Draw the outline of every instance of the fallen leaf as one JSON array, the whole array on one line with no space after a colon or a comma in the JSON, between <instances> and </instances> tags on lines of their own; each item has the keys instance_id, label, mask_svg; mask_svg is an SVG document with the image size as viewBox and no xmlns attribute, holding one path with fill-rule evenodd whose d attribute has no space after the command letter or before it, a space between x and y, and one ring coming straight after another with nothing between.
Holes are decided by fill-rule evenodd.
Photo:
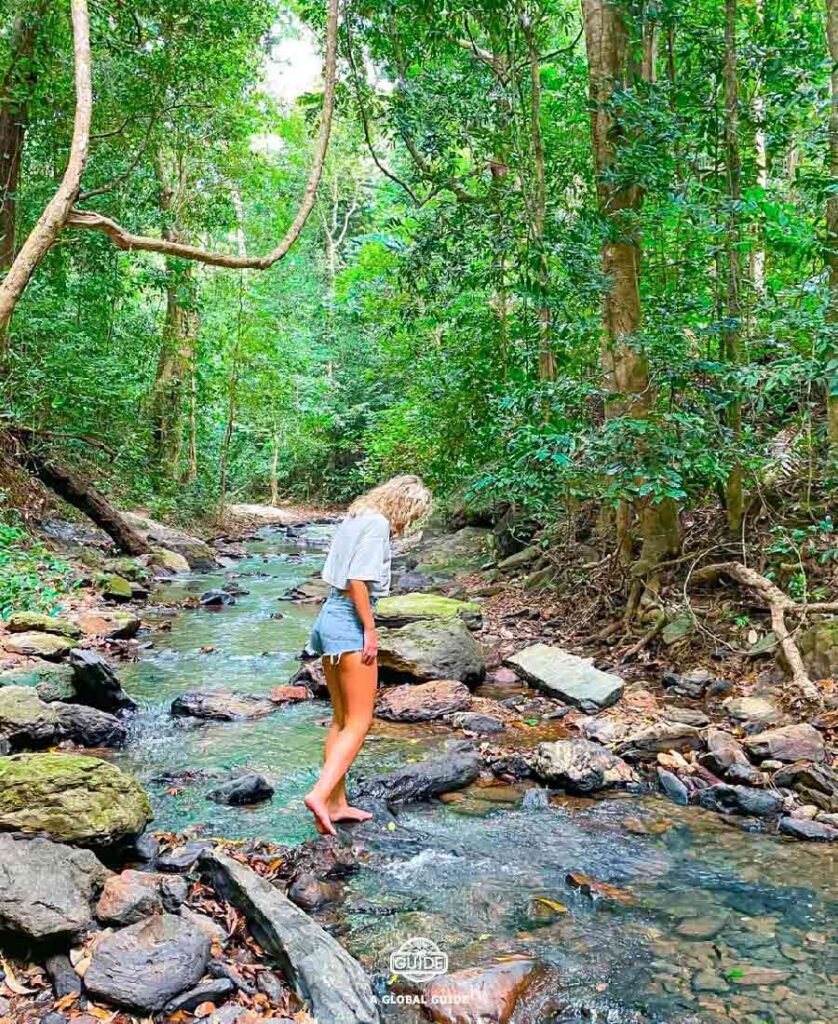
<instances>
[{"instance_id":1,"label":"fallen leaf","mask_svg":"<svg viewBox=\"0 0 838 1024\"><path fill-rule=\"evenodd\" d=\"M78 993L69 993L56 1001L53 1008L58 1011L62 1011L70 1007L74 1003L76 1002L79 997Z\"/></svg>"},{"instance_id":2,"label":"fallen leaf","mask_svg":"<svg viewBox=\"0 0 838 1024\"><path fill-rule=\"evenodd\" d=\"M5 974L4 981L7 988L15 995L25 995L32 994L37 990L28 987L19 982L10 966L5 959L0 958L0 966Z\"/></svg>"},{"instance_id":3,"label":"fallen leaf","mask_svg":"<svg viewBox=\"0 0 838 1024\"><path fill-rule=\"evenodd\" d=\"M206 1017L215 1012L216 1006L211 1000L198 1005L194 1011L194 1015L199 1018Z\"/></svg>"},{"instance_id":4,"label":"fallen leaf","mask_svg":"<svg viewBox=\"0 0 838 1024\"><path fill-rule=\"evenodd\" d=\"M84 955L74 966L75 971L79 977L83 978L92 963L92 957L88 955Z\"/></svg>"},{"instance_id":5,"label":"fallen leaf","mask_svg":"<svg viewBox=\"0 0 838 1024\"><path fill-rule=\"evenodd\" d=\"M568 912L568 908L564 904L546 897L538 896L534 898L534 902L539 903L547 907L556 913L562 914Z\"/></svg>"}]
</instances>

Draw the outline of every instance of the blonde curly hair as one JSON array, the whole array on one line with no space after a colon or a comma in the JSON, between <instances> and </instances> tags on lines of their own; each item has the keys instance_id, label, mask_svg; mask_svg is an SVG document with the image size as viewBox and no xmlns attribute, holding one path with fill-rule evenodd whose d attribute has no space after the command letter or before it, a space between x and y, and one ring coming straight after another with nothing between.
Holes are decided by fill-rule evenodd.
<instances>
[{"instance_id":1,"label":"blonde curly hair","mask_svg":"<svg viewBox=\"0 0 838 1024\"><path fill-rule=\"evenodd\" d=\"M349 507L348 516L352 517L367 513L380 513L387 518L395 534L401 534L411 525L426 517L430 513L432 506L432 495L419 476L412 475L401 475L392 478L355 499Z\"/></svg>"}]
</instances>

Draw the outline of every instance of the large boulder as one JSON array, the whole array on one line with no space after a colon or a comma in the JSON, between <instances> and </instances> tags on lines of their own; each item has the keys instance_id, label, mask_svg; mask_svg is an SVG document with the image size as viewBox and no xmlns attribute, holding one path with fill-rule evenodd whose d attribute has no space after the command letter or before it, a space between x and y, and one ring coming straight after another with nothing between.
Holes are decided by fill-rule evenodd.
<instances>
[{"instance_id":1,"label":"large boulder","mask_svg":"<svg viewBox=\"0 0 838 1024\"><path fill-rule=\"evenodd\" d=\"M58 718L53 705L41 701L35 689L18 686L5 686L0 689L0 740L4 740L14 749L47 745L55 739L58 728Z\"/></svg>"},{"instance_id":2,"label":"large boulder","mask_svg":"<svg viewBox=\"0 0 838 1024\"><path fill-rule=\"evenodd\" d=\"M538 745L532 768L538 777L549 785L561 788L573 793L585 794L611 786L632 782L635 778L634 772L627 763L595 743L584 739L576 738L547 742L543 742Z\"/></svg>"},{"instance_id":3,"label":"large boulder","mask_svg":"<svg viewBox=\"0 0 838 1024\"><path fill-rule=\"evenodd\" d=\"M489 553L491 530L474 527L465 527L454 533L425 537L410 553L416 564L415 569L424 574L443 573L454 573L478 567L486 558Z\"/></svg>"},{"instance_id":4,"label":"large boulder","mask_svg":"<svg viewBox=\"0 0 838 1024\"><path fill-rule=\"evenodd\" d=\"M185 558L191 569L201 572L208 572L217 568L218 564L213 549L203 540L173 528L168 527L144 516L125 512L123 517L153 546L173 551Z\"/></svg>"},{"instance_id":5,"label":"large boulder","mask_svg":"<svg viewBox=\"0 0 838 1024\"><path fill-rule=\"evenodd\" d=\"M92 997L141 1014L151 1014L159 1011L174 997L191 988L202 978L210 959L211 941L204 932L187 919L169 914L160 914L136 923L104 937L94 948L91 961L84 977L85 988Z\"/></svg>"},{"instance_id":6,"label":"large boulder","mask_svg":"<svg viewBox=\"0 0 838 1024\"><path fill-rule=\"evenodd\" d=\"M0 673L0 687L9 686L21 686L34 688L39 698L47 702L74 700L76 695L74 678L75 674L71 665L64 663L55 663L40 661Z\"/></svg>"},{"instance_id":7,"label":"large boulder","mask_svg":"<svg viewBox=\"0 0 838 1024\"><path fill-rule=\"evenodd\" d=\"M767 730L748 737L744 741L745 748L754 759L759 761L768 759L786 762L806 761L821 762L825 760L826 752L823 737L814 727L807 723L800 723Z\"/></svg>"},{"instance_id":8,"label":"large boulder","mask_svg":"<svg viewBox=\"0 0 838 1024\"><path fill-rule=\"evenodd\" d=\"M91 902L97 892L105 883L109 873L91 851L72 848L43 838L24 838L0 834L0 930L13 932L38 941L73 936L84 930L92 922Z\"/></svg>"},{"instance_id":9,"label":"large boulder","mask_svg":"<svg viewBox=\"0 0 838 1024\"><path fill-rule=\"evenodd\" d=\"M127 729L123 722L115 716L86 705L56 702L46 706L54 709L58 719L58 731L61 736L85 747L118 747L123 745L127 738Z\"/></svg>"},{"instance_id":10,"label":"large boulder","mask_svg":"<svg viewBox=\"0 0 838 1024\"><path fill-rule=\"evenodd\" d=\"M205 692L191 691L181 695L172 702L171 713L174 717L190 717L218 721L232 721L262 717L277 711L277 706L269 698L256 695L238 694L221 690Z\"/></svg>"},{"instance_id":11,"label":"large boulder","mask_svg":"<svg viewBox=\"0 0 838 1024\"><path fill-rule=\"evenodd\" d=\"M471 744L463 741L448 743L445 753L424 761L411 763L390 773L378 774L362 779L358 786L356 797L369 802L406 803L425 801L442 793L464 788L474 782L479 775L482 764L481 755Z\"/></svg>"},{"instance_id":12,"label":"large boulder","mask_svg":"<svg viewBox=\"0 0 838 1024\"><path fill-rule=\"evenodd\" d=\"M438 679L454 679L468 685L476 685L485 675L485 663L478 647L466 625L458 618L444 620L422 620L410 623L398 629L379 629L379 667L383 677L393 681L420 682Z\"/></svg>"},{"instance_id":13,"label":"large boulder","mask_svg":"<svg viewBox=\"0 0 838 1024\"><path fill-rule=\"evenodd\" d=\"M53 634L70 639L78 639L81 635L81 631L78 625L65 619L37 612L27 611L20 611L12 614L6 622L6 628L12 633L25 633L31 631Z\"/></svg>"},{"instance_id":14,"label":"large boulder","mask_svg":"<svg viewBox=\"0 0 838 1024\"><path fill-rule=\"evenodd\" d=\"M383 598L378 603L375 610L375 618L381 625L389 627L398 627L414 621L429 619L450 619L459 617L473 628L479 628L482 623L482 615L480 605L474 602L463 601L430 593L406 593Z\"/></svg>"},{"instance_id":15,"label":"large boulder","mask_svg":"<svg viewBox=\"0 0 838 1024\"><path fill-rule=\"evenodd\" d=\"M560 648L544 644L537 644L520 651L505 660L505 664L512 668L528 682L550 695L584 710L605 708L619 700L624 690L623 681L617 676L596 669L590 660L578 657Z\"/></svg>"},{"instance_id":16,"label":"large boulder","mask_svg":"<svg viewBox=\"0 0 838 1024\"><path fill-rule=\"evenodd\" d=\"M123 689L114 670L102 656L92 651L81 649L75 649L70 652L69 660L74 670L74 680L78 701L108 712L124 710L135 710L137 705Z\"/></svg>"},{"instance_id":17,"label":"large boulder","mask_svg":"<svg viewBox=\"0 0 838 1024\"><path fill-rule=\"evenodd\" d=\"M80 755L40 753L0 757L0 830L44 834L58 841L94 846L109 845L140 834L152 818L152 810L147 795L136 780L115 766L94 757Z\"/></svg>"},{"instance_id":18,"label":"large boulder","mask_svg":"<svg viewBox=\"0 0 838 1024\"><path fill-rule=\"evenodd\" d=\"M430 721L450 714L468 709L472 702L471 693L464 684L456 680L435 680L427 683L409 684L384 688L380 692L375 705L375 713L377 717L392 721L407 722Z\"/></svg>"},{"instance_id":19,"label":"large boulder","mask_svg":"<svg viewBox=\"0 0 838 1024\"><path fill-rule=\"evenodd\" d=\"M15 633L3 639L3 647L9 653L29 657L38 657L50 660L59 660L68 654L71 648L71 642L67 637L45 632L30 631L21 633Z\"/></svg>"},{"instance_id":20,"label":"large boulder","mask_svg":"<svg viewBox=\"0 0 838 1024\"><path fill-rule=\"evenodd\" d=\"M369 982L362 968L326 931L282 894L280 890L249 868L213 849L201 855L200 864L218 891L247 918L250 929L257 940L270 956L275 957L298 996L308 1004L317 1020L331 1024L378 1024L380 1019L377 1003Z\"/></svg>"},{"instance_id":21,"label":"large boulder","mask_svg":"<svg viewBox=\"0 0 838 1024\"><path fill-rule=\"evenodd\" d=\"M838 678L838 620L831 619L815 623L803 632L798 639L798 643L804 663L811 677L817 679Z\"/></svg>"}]
</instances>

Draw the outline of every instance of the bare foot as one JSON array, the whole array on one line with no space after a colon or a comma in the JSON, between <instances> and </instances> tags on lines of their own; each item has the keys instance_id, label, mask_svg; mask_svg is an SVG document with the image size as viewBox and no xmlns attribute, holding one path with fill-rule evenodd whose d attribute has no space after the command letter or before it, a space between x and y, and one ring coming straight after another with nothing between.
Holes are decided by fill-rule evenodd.
<instances>
[{"instance_id":1,"label":"bare foot","mask_svg":"<svg viewBox=\"0 0 838 1024\"><path fill-rule=\"evenodd\" d=\"M336 808L329 810L331 821L353 821L360 822L369 820L373 817L372 813L351 806L346 803Z\"/></svg>"},{"instance_id":2,"label":"bare foot","mask_svg":"<svg viewBox=\"0 0 838 1024\"><path fill-rule=\"evenodd\" d=\"M320 834L336 835L337 834L331 822L328 808L325 802L316 798L311 792L304 799L304 804L313 815L315 827Z\"/></svg>"}]
</instances>

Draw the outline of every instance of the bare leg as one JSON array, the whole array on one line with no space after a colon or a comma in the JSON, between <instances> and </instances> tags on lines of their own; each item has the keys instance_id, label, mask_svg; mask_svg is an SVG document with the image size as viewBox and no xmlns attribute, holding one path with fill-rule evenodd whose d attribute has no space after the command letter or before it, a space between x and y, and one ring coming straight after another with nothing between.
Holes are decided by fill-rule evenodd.
<instances>
[{"instance_id":1,"label":"bare leg","mask_svg":"<svg viewBox=\"0 0 838 1024\"><path fill-rule=\"evenodd\" d=\"M339 665L329 658L325 656L322 661L330 698L333 710L332 721L327 734L324 747L324 763L328 758L335 741L345 724L345 712L339 680ZM347 807L347 803L344 780L342 778L329 796L328 803L331 819L335 821L335 816Z\"/></svg>"},{"instance_id":2,"label":"bare leg","mask_svg":"<svg viewBox=\"0 0 838 1024\"><path fill-rule=\"evenodd\" d=\"M334 789L342 782L361 748L371 725L377 684L377 664L363 664L360 651L343 654L339 664L338 681L344 709L344 726L330 742L330 746L319 780L304 800L305 804L315 817L317 823L329 834L336 834L329 815L329 800Z\"/></svg>"}]
</instances>

